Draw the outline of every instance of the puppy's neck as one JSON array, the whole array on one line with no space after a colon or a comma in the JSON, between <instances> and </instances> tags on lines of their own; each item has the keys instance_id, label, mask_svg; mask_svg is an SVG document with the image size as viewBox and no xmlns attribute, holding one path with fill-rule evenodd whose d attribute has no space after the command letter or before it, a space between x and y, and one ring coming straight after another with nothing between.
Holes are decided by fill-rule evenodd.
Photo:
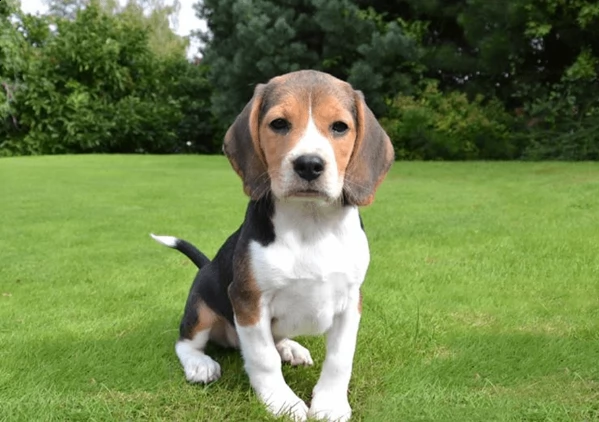
<instances>
[{"instance_id":1,"label":"puppy's neck","mask_svg":"<svg viewBox=\"0 0 599 422\"><path fill-rule=\"evenodd\" d=\"M340 202L328 203L321 201L309 201L285 200L273 199L274 208L273 223L276 232L284 231L287 232L291 231L308 238L317 235L330 231L334 232L347 229L347 222L354 219L359 226L359 217L357 207L344 205Z\"/></svg>"}]
</instances>

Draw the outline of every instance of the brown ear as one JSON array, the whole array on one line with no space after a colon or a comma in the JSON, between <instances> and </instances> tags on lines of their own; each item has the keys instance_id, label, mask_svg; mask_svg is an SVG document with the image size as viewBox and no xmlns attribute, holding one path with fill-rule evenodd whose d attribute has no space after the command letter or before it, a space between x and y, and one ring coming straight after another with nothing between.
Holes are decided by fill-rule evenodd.
<instances>
[{"instance_id":1,"label":"brown ear","mask_svg":"<svg viewBox=\"0 0 599 422\"><path fill-rule=\"evenodd\" d=\"M347 203L354 205L362 206L371 204L374 199L375 192L389 170L394 160L394 150L389 138L365 102L363 94L359 91L354 91L357 125L357 136L353 152L346 170L344 186L344 196Z\"/></svg>"},{"instance_id":2,"label":"brown ear","mask_svg":"<svg viewBox=\"0 0 599 422\"><path fill-rule=\"evenodd\" d=\"M255 88L253 97L238 116L226 133L223 146L223 151L228 158L233 168L241 178L243 182L244 192L253 199L256 200L263 196L269 189L270 181L259 143L259 112L262 104L264 85L260 84Z\"/></svg>"}]
</instances>

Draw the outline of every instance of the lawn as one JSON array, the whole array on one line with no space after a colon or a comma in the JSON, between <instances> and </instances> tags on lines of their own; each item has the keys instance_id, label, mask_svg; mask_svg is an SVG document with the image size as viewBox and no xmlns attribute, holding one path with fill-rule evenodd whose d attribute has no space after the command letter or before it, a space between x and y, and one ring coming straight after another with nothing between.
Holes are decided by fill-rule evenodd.
<instances>
[{"instance_id":1,"label":"lawn","mask_svg":"<svg viewBox=\"0 0 599 422\"><path fill-rule=\"evenodd\" d=\"M599 164L586 163L397 163L381 188L374 204L362 211L371 246L371 265L364 288L364 309L350 393L356 421L599 421ZM246 201L239 181L223 157L181 156L60 156L0 159L0 421L77 420L270 421L252 393L238 353L214 349L209 353L222 364L223 378L208 387L187 384L173 350L178 323L195 269L186 258L151 241L148 232L181 236L193 242L211 257L242 220ZM317 362L314 368L284 368L286 379L299 396L308 401L325 353L322 338L302 338Z\"/></svg>"}]
</instances>

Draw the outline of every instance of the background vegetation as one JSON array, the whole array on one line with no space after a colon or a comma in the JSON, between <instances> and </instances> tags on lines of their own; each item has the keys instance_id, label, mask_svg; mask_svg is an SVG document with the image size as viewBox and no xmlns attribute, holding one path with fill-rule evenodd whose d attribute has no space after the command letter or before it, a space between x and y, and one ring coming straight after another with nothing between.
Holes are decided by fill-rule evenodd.
<instances>
[{"instance_id":1,"label":"background vegetation","mask_svg":"<svg viewBox=\"0 0 599 422\"><path fill-rule=\"evenodd\" d=\"M14 0L0 2L0 155L108 152L137 153L218 152L223 132L250 96L254 85L278 74L302 68L320 69L346 80L365 92L367 100L392 137L399 158L443 160L486 159L541 159L594 160L599 159L599 3L589 0L404 0L393 2L381 0L203 0L196 4L197 15L207 21L208 31L194 34L204 43L195 60L186 59L187 40L174 35L167 24L176 7L167 6L159 0L131 0L124 7L112 0L52 0L49 14L42 16L25 15Z\"/></svg>"}]
</instances>

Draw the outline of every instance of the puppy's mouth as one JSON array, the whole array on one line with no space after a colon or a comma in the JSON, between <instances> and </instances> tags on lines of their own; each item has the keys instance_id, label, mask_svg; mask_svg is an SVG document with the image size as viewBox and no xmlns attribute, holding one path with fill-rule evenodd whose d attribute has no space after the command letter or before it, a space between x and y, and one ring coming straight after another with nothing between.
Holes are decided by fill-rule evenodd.
<instances>
[{"instance_id":1,"label":"puppy's mouth","mask_svg":"<svg viewBox=\"0 0 599 422\"><path fill-rule=\"evenodd\" d=\"M300 190L295 190L289 193L287 196L293 198L293 197L298 198L318 198L323 199L329 197L325 193L319 190L313 189L302 189Z\"/></svg>"}]
</instances>

